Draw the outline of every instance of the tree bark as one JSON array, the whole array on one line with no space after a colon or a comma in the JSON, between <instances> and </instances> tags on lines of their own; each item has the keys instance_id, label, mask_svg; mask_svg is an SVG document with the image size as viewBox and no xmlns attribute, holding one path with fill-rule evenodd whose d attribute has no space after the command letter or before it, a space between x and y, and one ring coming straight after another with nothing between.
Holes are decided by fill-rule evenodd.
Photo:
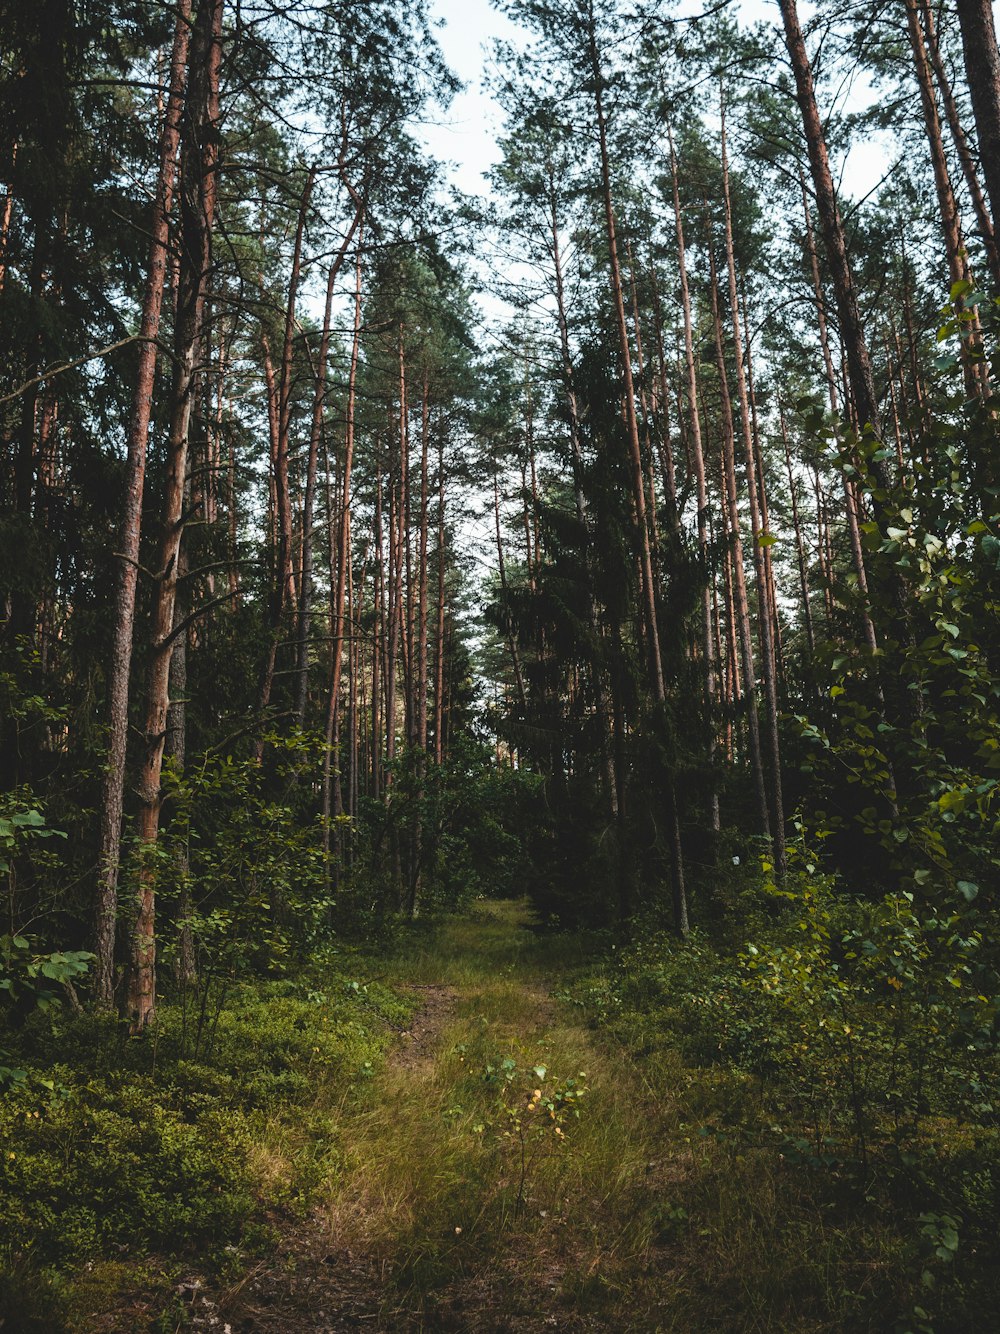
<instances>
[{"instance_id":1,"label":"tree bark","mask_svg":"<svg viewBox=\"0 0 1000 1334\"><path fill-rule=\"evenodd\" d=\"M190 30L191 0L179 0L170 66L168 98L159 147L159 162L140 328L139 357L129 423L126 465L126 486L107 685L108 748L101 802L99 872L95 916L94 997L101 1008L110 1009L113 1003L115 945L121 836L128 735L129 695L147 445L156 370L157 345L167 273L169 225L181 125Z\"/></svg>"},{"instance_id":2,"label":"tree bark","mask_svg":"<svg viewBox=\"0 0 1000 1334\"><path fill-rule=\"evenodd\" d=\"M157 841L162 800L161 777L169 698L169 678L180 545L184 526L183 504L191 417L197 390L197 359L202 343L202 319L210 270L218 153L218 96L223 0L201 0L192 30L188 94L182 123L181 182L181 255L174 342L175 356L172 415L167 451L167 473L156 593L151 636L144 753L139 785L138 839L140 844L139 905L133 936L127 1007L132 1032L141 1032L154 1017L156 1000L155 867L153 852Z\"/></svg>"},{"instance_id":3,"label":"tree bark","mask_svg":"<svg viewBox=\"0 0 1000 1334\"><path fill-rule=\"evenodd\" d=\"M995 31L992 0L955 0L961 33L965 65L978 137L980 159L991 209L994 229L1000 216L1000 52Z\"/></svg>"},{"instance_id":4,"label":"tree bark","mask_svg":"<svg viewBox=\"0 0 1000 1334\"><path fill-rule=\"evenodd\" d=\"M870 358L860 315L844 230L831 173L825 135L817 104L811 68L798 16L796 0L778 0L784 26L786 44L793 69L797 98L805 134L817 207L846 355L853 400L860 429L870 426L876 436L881 437L881 423Z\"/></svg>"}]
</instances>

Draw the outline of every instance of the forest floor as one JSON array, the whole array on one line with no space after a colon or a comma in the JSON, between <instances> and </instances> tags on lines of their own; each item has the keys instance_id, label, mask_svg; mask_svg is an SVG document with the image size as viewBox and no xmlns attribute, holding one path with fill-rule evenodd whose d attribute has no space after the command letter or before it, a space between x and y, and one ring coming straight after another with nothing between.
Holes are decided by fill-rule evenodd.
<instances>
[{"instance_id":1,"label":"forest floor","mask_svg":"<svg viewBox=\"0 0 1000 1334\"><path fill-rule=\"evenodd\" d=\"M775 1142L774 1112L754 1077L716 1062L685 1063L678 1038L699 1018L669 995L649 1014L629 1010L606 941L537 929L527 903L481 901L463 915L415 926L380 957L342 955L342 966L365 969L366 981L309 979L303 1000L262 999L233 1023L224 1054L230 1068L241 1051L250 1082L307 1052L304 1092L277 1099L235 1126L256 1126L242 1154L256 1188L242 1225L193 1245L188 1224L163 1245L160 1260L125 1242L119 1267L108 1260L71 1279L67 1334L182 1334L339 1334L343 1331L650 1331L786 1334L965 1332L967 1321L933 1324L906 1314L919 1308L921 1263L891 1210L863 1200L847 1176L808 1168ZM156 1088L160 1098L182 1068L179 1063ZM232 1164L213 1189L224 1192Z\"/></svg>"},{"instance_id":2,"label":"forest floor","mask_svg":"<svg viewBox=\"0 0 1000 1334\"><path fill-rule=\"evenodd\" d=\"M205 1285L194 1275L182 1290L188 1327L245 1332L381 1330L518 1331L692 1328L679 1311L677 1324L662 1304L670 1286L671 1184L691 1169L690 1152L663 1152L672 1111L623 1054L596 1042L580 1006L553 997L587 963L578 940L534 933L524 904L485 903L415 943L391 963L383 980L413 993L418 1003L411 1026L369 1085L364 1102L343 1113L341 1170L323 1187L308 1218L280 1228L278 1245L227 1287Z\"/></svg>"}]
</instances>

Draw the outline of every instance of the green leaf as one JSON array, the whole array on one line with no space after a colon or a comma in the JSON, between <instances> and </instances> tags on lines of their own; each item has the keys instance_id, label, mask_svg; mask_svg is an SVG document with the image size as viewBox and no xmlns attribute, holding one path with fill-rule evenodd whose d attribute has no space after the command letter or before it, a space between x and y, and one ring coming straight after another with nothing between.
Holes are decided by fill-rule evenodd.
<instances>
[{"instance_id":1,"label":"green leaf","mask_svg":"<svg viewBox=\"0 0 1000 1334\"><path fill-rule=\"evenodd\" d=\"M973 901L977 896L979 892L979 887L976 883L964 880L960 880L956 882L959 891L968 902Z\"/></svg>"}]
</instances>

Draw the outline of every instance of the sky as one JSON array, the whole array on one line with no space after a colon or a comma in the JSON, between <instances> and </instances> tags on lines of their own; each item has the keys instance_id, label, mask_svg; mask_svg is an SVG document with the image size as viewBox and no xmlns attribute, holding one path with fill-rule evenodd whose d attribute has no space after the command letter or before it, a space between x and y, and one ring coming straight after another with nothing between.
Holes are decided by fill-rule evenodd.
<instances>
[{"instance_id":1,"label":"sky","mask_svg":"<svg viewBox=\"0 0 1000 1334\"><path fill-rule=\"evenodd\" d=\"M488 45L495 38L523 40L523 30L499 13L488 0L432 0L431 11L439 42L448 65L467 86L456 97L440 122L423 126L423 136L431 152L440 159L452 163L451 181L467 194L483 194L486 189L482 175L500 159L495 137L502 126L502 116L498 106L483 89L482 83L488 59ZM876 187L887 167L888 156L883 143L857 144L847 161L842 188L844 193L858 199ZM778 11L774 0L742 0L739 7L741 20L748 24L765 20L774 27L776 43L780 41ZM863 85L854 89L853 105L863 105L872 96ZM680 0L679 13L687 9L696 12L704 7L703 0Z\"/></svg>"},{"instance_id":2,"label":"sky","mask_svg":"<svg viewBox=\"0 0 1000 1334\"><path fill-rule=\"evenodd\" d=\"M424 135L431 150L438 158L455 164L452 174L452 181L467 194L478 194L484 191L483 173L500 160L496 138L502 124L500 109L481 87L488 57L486 46L494 39L523 39L523 30L500 14L488 0L432 0L431 11L438 24L437 37L448 65L467 86L453 101L442 123L424 126Z\"/></svg>"}]
</instances>

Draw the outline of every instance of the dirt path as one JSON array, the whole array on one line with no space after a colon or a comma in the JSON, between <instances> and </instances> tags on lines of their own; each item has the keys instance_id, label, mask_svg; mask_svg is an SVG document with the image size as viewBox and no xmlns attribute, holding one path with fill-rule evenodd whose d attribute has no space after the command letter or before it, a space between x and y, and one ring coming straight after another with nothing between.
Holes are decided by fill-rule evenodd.
<instances>
[{"instance_id":1,"label":"dirt path","mask_svg":"<svg viewBox=\"0 0 1000 1334\"><path fill-rule=\"evenodd\" d=\"M579 1008L552 1000L553 987L573 964L528 928L524 908L514 905L491 905L429 938L394 965L394 983L421 997L410 1028L374 1080L362 1105L345 1112L342 1128L343 1167L306 1221L279 1225L280 1244L225 1291L184 1293L191 1327L243 1334L335 1334L351 1330L517 1331L659 1329L655 1301L646 1281L656 1259L648 1225L653 1119L632 1079L596 1048Z\"/></svg>"}]
</instances>

